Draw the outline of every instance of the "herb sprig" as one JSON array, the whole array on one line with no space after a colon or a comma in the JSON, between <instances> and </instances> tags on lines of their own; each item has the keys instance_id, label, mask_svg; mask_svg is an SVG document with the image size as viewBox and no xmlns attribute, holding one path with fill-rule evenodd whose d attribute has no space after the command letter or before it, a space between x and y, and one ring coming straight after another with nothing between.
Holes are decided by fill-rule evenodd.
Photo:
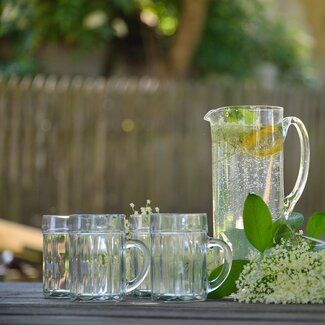
<instances>
[{"instance_id":1,"label":"herb sprig","mask_svg":"<svg viewBox=\"0 0 325 325\"><path fill-rule=\"evenodd\" d=\"M238 123L242 122L247 125L253 125L257 118L257 114L251 110L240 107L230 107L232 108L228 108L225 112L225 116L228 123L234 123L238 124Z\"/></svg>"}]
</instances>

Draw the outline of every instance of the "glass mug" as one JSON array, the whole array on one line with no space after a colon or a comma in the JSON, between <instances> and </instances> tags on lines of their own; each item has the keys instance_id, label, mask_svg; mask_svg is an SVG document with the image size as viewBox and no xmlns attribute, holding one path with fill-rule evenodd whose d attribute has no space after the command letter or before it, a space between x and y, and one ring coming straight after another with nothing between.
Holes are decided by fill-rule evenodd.
<instances>
[{"instance_id":1,"label":"glass mug","mask_svg":"<svg viewBox=\"0 0 325 325\"><path fill-rule=\"evenodd\" d=\"M308 177L310 153L308 135L302 121L295 117L283 117L283 108L279 107L259 105L261 106L238 106L224 107L209 111L203 119L210 122L212 138L213 217L214 231L214 236L221 238L231 245L234 259L240 259L246 257L251 247L243 232L243 218L242 214L244 201L249 193L253 193L262 197L268 206L274 219L284 216L288 217L302 193ZM299 136L301 153L299 174L293 190L288 196L284 198L283 163L283 145L288 129L291 124L295 126Z\"/></svg>"},{"instance_id":2,"label":"glass mug","mask_svg":"<svg viewBox=\"0 0 325 325\"><path fill-rule=\"evenodd\" d=\"M151 281L152 299L158 301L202 301L206 299L208 293L217 289L225 280L230 272L232 260L230 247L220 239L209 238L207 234L207 214L172 214L164 213L162 214L152 214L150 226L151 236ZM207 251L211 248L220 248L222 253L220 256L224 263L222 270L218 277L210 282L208 281L207 266Z\"/></svg>"},{"instance_id":3,"label":"glass mug","mask_svg":"<svg viewBox=\"0 0 325 325\"><path fill-rule=\"evenodd\" d=\"M46 298L67 298L69 295L69 252L68 229L68 224L67 224L69 216L51 215L43 215L42 223L43 241L43 293Z\"/></svg>"},{"instance_id":4,"label":"glass mug","mask_svg":"<svg viewBox=\"0 0 325 325\"><path fill-rule=\"evenodd\" d=\"M120 214L114 214L92 215L85 214L81 215L71 215L69 222L70 250L70 293L72 300L87 301L122 301L127 293L133 291L144 279L149 269L150 255L148 248L142 242L135 240L126 240L124 224L125 220L125 216ZM126 249L135 248L140 250L144 257L142 268L135 278L130 281L126 281Z\"/></svg>"},{"instance_id":5,"label":"glass mug","mask_svg":"<svg viewBox=\"0 0 325 325\"><path fill-rule=\"evenodd\" d=\"M130 215L129 222L129 238L138 240L142 241L150 250L151 245L150 232L150 214L134 214ZM151 295L151 276L149 271L145 279L141 284L141 285L134 290L133 293L136 296L143 297L147 297ZM133 276L139 272L139 270L143 264L143 255L136 253L134 249L130 251L131 263L131 273Z\"/></svg>"}]
</instances>

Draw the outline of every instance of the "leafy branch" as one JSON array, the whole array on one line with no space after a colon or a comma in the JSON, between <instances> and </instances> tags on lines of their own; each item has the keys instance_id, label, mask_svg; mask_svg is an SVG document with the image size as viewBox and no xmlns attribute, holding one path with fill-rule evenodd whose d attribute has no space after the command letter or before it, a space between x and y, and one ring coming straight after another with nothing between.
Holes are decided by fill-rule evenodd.
<instances>
[{"instance_id":1,"label":"leafy branch","mask_svg":"<svg viewBox=\"0 0 325 325\"><path fill-rule=\"evenodd\" d=\"M282 239L291 241L294 245L296 243L301 243L301 239L308 241L311 248L317 250L325 248L325 242L318 239L325 234L325 212L316 212L310 217L307 223L306 229L307 236L303 236L299 235L299 239L297 233L304 223L304 217L301 213L294 212L286 219L283 217L273 221L269 209L266 204L260 196L253 194L249 194L245 200L243 213L244 229L245 234L249 242L263 255L270 249L281 243ZM249 263L248 260L234 260L232 269L228 278L218 289L210 293L208 297L211 299L218 299L229 295L237 291L236 282L244 269L245 265ZM211 280L217 276L221 269L221 266L210 273L209 280Z\"/></svg>"}]
</instances>

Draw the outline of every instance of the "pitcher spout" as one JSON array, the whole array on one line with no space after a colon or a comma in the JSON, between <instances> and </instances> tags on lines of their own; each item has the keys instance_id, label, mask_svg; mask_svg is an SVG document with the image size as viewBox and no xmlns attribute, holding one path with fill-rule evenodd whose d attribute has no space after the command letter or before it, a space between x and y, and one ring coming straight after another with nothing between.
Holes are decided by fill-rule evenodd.
<instances>
[{"instance_id":1,"label":"pitcher spout","mask_svg":"<svg viewBox=\"0 0 325 325\"><path fill-rule=\"evenodd\" d=\"M205 116L204 115L204 120L209 122L211 123L217 121L220 116L220 115L223 110L223 108L216 108L218 109L213 109L207 112Z\"/></svg>"}]
</instances>

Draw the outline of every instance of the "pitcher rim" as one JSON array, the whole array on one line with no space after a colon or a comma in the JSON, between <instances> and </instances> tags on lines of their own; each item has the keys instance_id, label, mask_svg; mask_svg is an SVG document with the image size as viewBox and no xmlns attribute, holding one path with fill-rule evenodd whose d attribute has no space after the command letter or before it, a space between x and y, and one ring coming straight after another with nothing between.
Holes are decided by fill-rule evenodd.
<instances>
[{"instance_id":1,"label":"pitcher rim","mask_svg":"<svg viewBox=\"0 0 325 325\"><path fill-rule=\"evenodd\" d=\"M204 117L204 120L209 121L210 121L210 116L213 112L226 110L227 109L237 109L239 108L244 109L248 109L262 111L272 110L275 111L282 111L285 109L281 106L273 105L261 104L263 105L250 105L246 104L244 105L236 105L224 106L217 108L209 110Z\"/></svg>"}]
</instances>

